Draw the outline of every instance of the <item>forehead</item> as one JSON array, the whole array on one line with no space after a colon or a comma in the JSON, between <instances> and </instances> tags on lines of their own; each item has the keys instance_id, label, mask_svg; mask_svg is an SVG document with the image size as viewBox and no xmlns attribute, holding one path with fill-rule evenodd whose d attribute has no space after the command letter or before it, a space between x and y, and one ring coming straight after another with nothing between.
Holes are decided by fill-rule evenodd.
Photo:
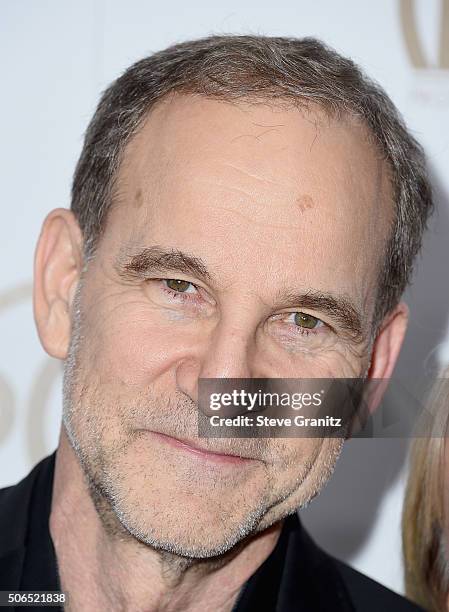
<instances>
[{"instance_id":1,"label":"forehead","mask_svg":"<svg viewBox=\"0 0 449 612\"><path fill-rule=\"evenodd\" d=\"M325 171L344 185L349 180L360 191L372 197L372 184L365 188L367 175L379 180L384 165L376 149L369 140L368 129L352 117L348 116L332 119L316 105L298 109L291 106L274 106L244 102L237 104L190 95L176 95L157 104L126 148L119 174L122 180L139 178L141 182L156 182L169 171L173 173L193 168L198 172L214 176L216 170L223 172L216 164L229 164L230 158L241 165L241 170L263 171L268 179L295 180L314 170L309 182L323 182ZM357 180L357 174L364 171L365 176Z\"/></svg>"},{"instance_id":2,"label":"forehead","mask_svg":"<svg viewBox=\"0 0 449 612\"><path fill-rule=\"evenodd\" d=\"M310 268L314 258L321 258L321 281L332 275L350 287L356 278L374 277L394 213L386 165L369 139L365 128L352 118L332 119L317 108L306 111L291 107L273 107L266 104L230 103L197 96L177 95L158 104L151 112L137 134L127 146L118 175L115 204L107 228L118 243L143 245L176 241L172 246L194 252L197 247L206 250L207 243L222 242L229 261L247 255L248 267L257 250L265 264L279 271L287 256L293 267L306 260Z\"/></svg>"}]
</instances>

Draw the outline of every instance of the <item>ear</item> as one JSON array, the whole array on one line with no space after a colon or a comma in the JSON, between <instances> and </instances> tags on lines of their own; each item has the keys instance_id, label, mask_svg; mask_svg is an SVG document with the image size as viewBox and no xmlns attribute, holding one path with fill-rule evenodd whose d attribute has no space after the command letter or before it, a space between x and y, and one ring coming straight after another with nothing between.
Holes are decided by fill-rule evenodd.
<instances>
[{"instance_id":1,"label":"ear","mask_svg":"<svg viewBox=\"0 0 449 612\"><path fill-rule=\"evenodd\" d=\"M77 221L74 215L69 209L58 208L51 211L45 218L35 252L34 267L33 305L35 321L42 346L49 355L62 360L66 358L69 344L71 325L70 308L82 268L82 235Z\"/></svg>"},{"instance_id":2,"label":"ear","mask_svg":"<svg viewBox=\"0 0 449 612\"><path fill-rule=\"evenodd\" d=\"M387 387L397 361L402 344L406 333L409 316L409 311L408 307L404 302L400 302L393 310L388 313L382 322L376 338L373 345L371 356L371 362L367 377L369 380L376 381L371 387L372 391L369 394L368 404L370 413L374 412L380 404L383 395Z\"/></svg>"}]
</instances>

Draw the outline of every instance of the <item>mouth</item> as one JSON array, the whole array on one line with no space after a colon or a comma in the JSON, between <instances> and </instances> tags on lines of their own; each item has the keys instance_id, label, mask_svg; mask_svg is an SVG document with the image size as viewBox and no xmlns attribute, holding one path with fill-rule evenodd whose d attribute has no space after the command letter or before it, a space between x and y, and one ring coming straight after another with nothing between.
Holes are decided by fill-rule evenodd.
<instances>
[{"instance_id":1,"label":"mouth","mask_svg":"<svg viewBox=\"0 0 449 612\"><path fill-rule=\"evenodd\" d=\"M184 440L165 434L151 431L150 434L156 438L163 444L169 445L181 451L189 453L199 459L223 464L228 463L228 464L243 465L257 460L251 458L235 454L218 451L212 451L201 446L196 442L188 440Z\"/></svg>"}]
</instances>

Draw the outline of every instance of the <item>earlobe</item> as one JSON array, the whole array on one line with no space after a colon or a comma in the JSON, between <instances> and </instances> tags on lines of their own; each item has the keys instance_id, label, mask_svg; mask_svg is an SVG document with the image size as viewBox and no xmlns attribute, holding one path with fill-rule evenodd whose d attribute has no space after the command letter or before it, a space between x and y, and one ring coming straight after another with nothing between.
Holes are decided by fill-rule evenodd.
<instances>
[{"instance_id":1,"label":"earlobe","mask_svg":"<svg viewBox=\"0 0 449 612\"><path fill-rule=\"evenodd\" d=\"M57 208L50 212L44 221L35 252L33 299L34 316L40 340L47 353L55 358L66 359L69 344L71 324L70 309L71 303L80 275L82 267L82 235L77 221L74 215L69 209Z\"/></svg>"}]
</instances>

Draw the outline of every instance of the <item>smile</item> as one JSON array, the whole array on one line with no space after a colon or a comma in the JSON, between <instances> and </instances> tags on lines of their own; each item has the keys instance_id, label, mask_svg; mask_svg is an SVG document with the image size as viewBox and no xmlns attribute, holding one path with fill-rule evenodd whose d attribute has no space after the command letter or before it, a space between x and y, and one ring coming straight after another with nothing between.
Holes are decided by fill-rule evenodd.
<instances>
[{"instance_id":1,"label":"smile","mask_svg":"<svg viewBox=\"0 0 449 612\"><path fill-rule=\"evenodd\" d=\"M224 463L240 465L254 461L254 459L243 457L239 455L207 450L190 441L181 440L177 438L161 433L155 432L149 432L153 436L157 438L161 443L169 445L173 447L191 454L199 459L202 459L218 463Z\"/></svg>"}]
</instances>

